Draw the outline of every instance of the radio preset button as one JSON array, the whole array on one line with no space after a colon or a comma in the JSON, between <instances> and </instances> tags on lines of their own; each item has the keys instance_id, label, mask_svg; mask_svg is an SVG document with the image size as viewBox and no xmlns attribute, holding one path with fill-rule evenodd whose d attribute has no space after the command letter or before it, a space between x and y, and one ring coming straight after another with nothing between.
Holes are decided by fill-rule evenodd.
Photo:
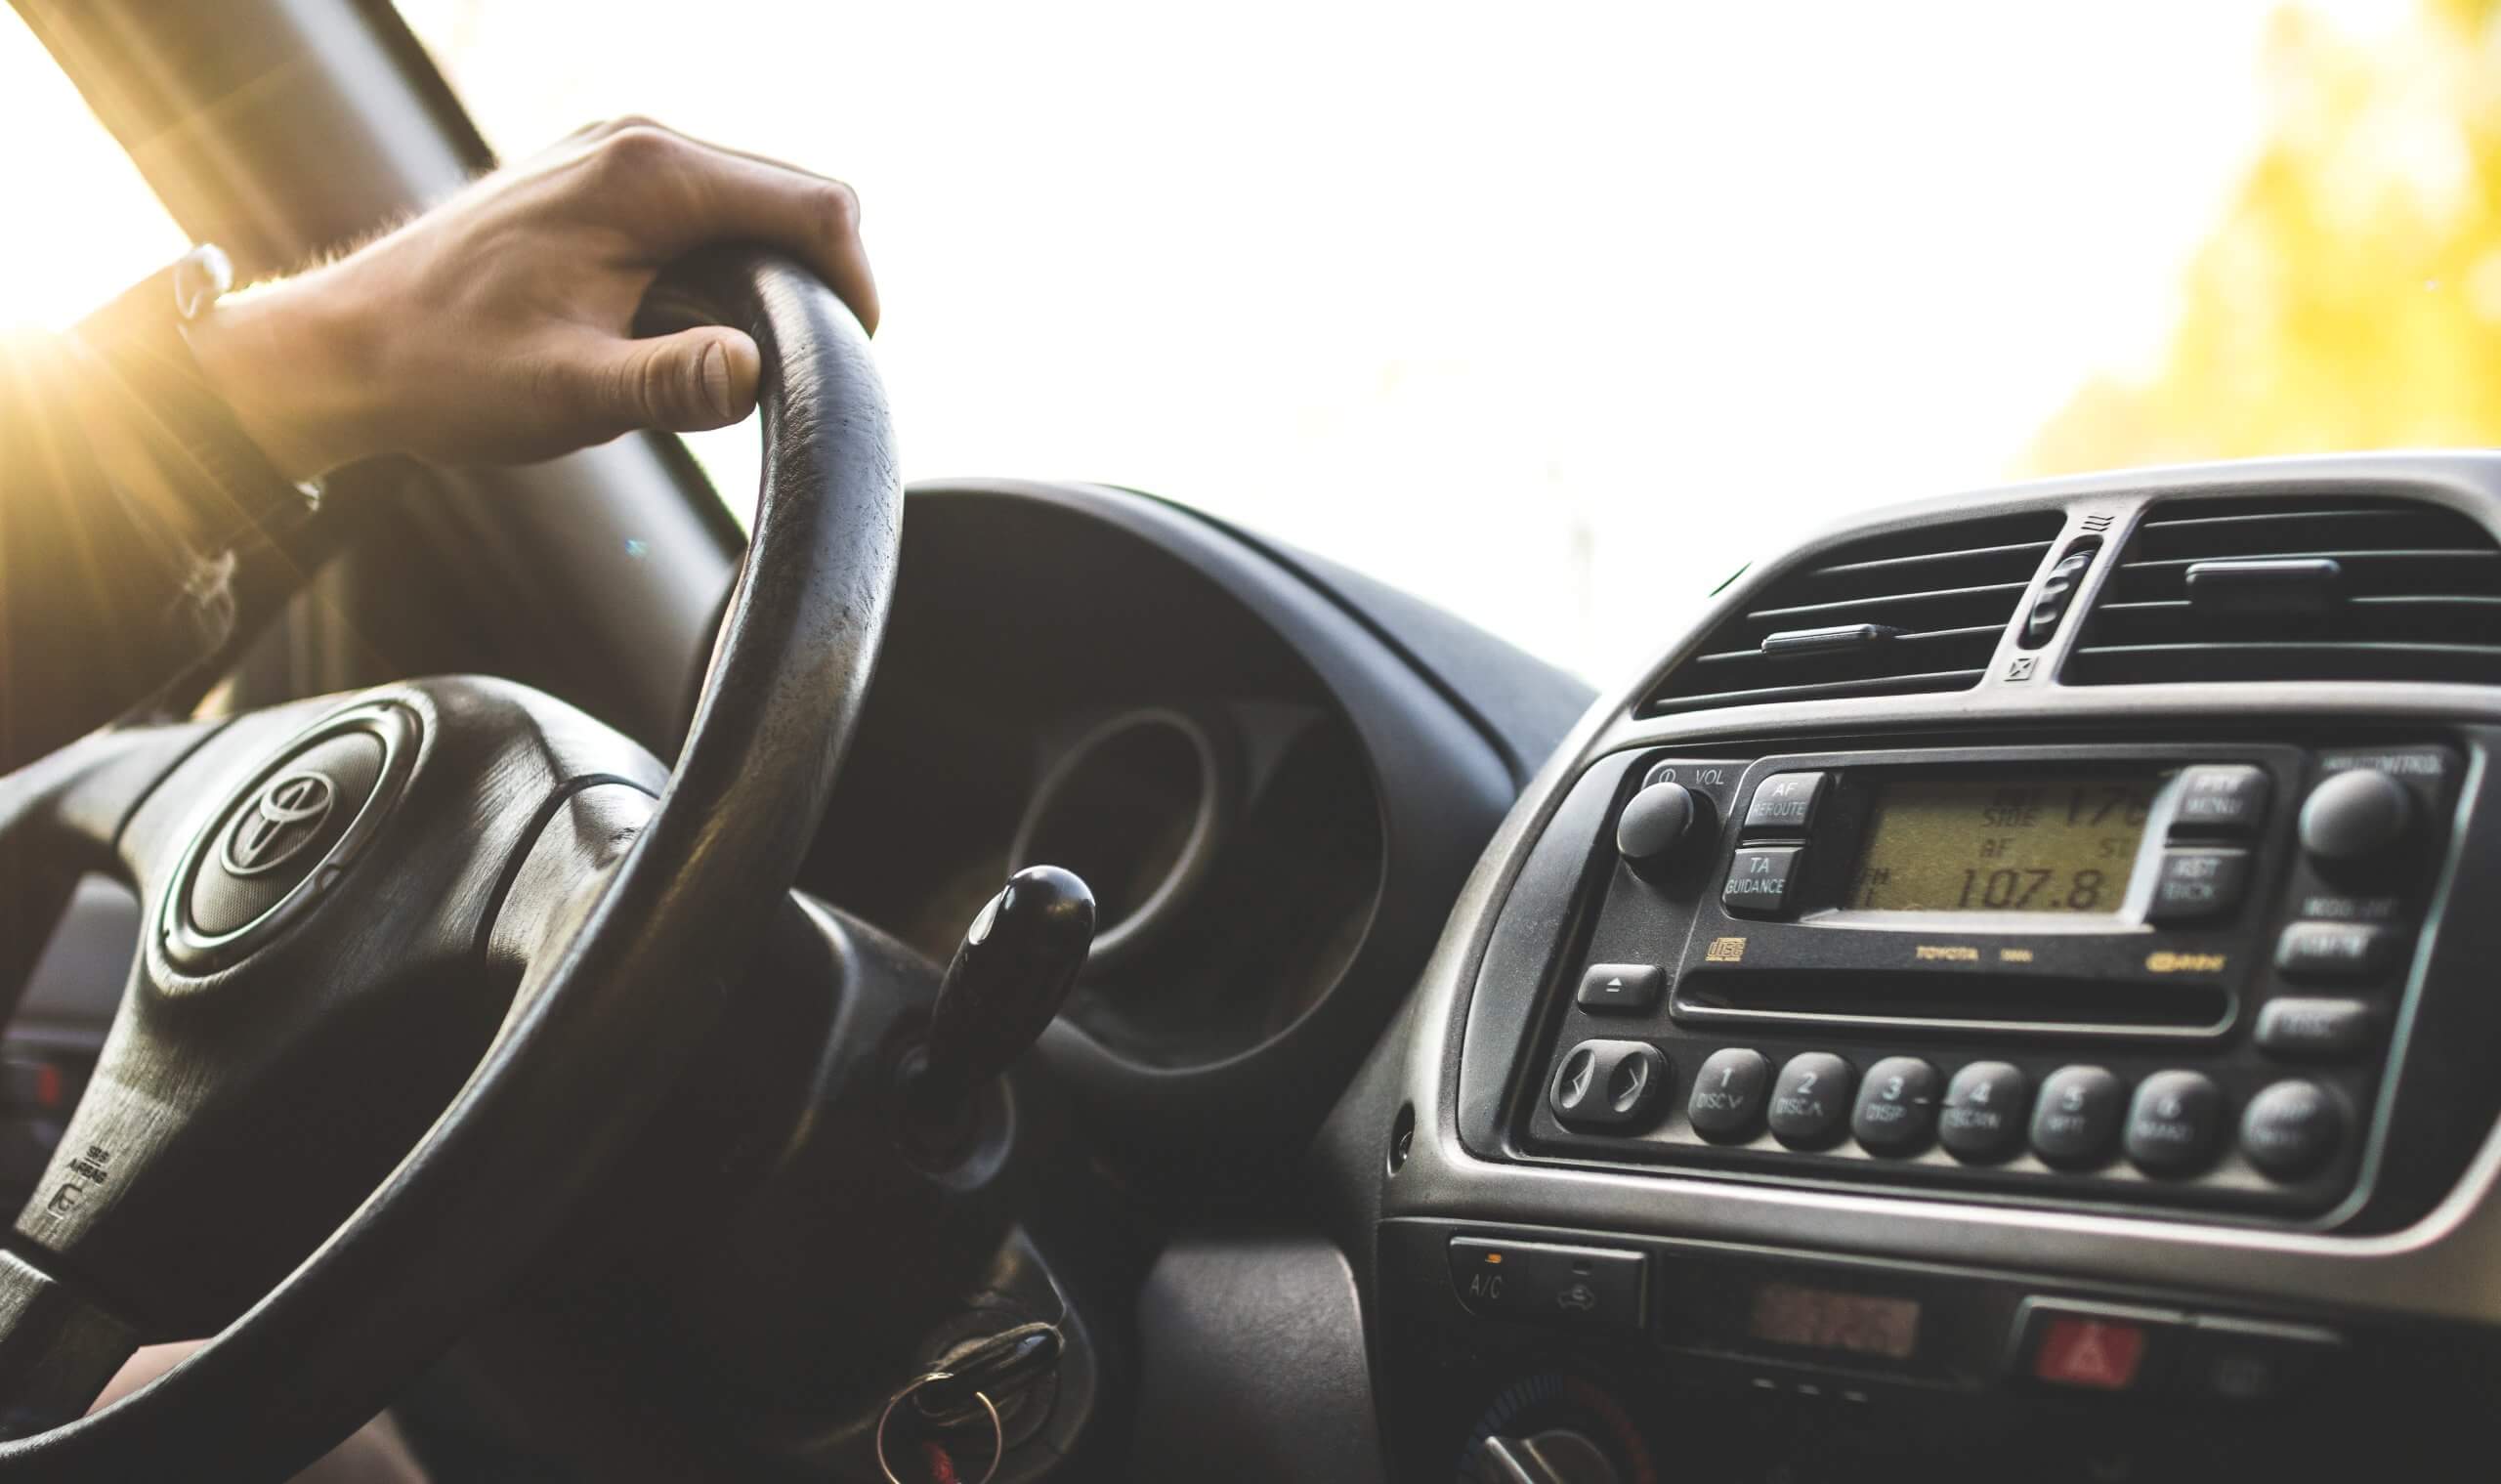
<instances>
[{"instance_id":1,"label":"radio preset button","mask_svg":"<svg viewBox=\"0 0 2501 1484\"><path fill-rule=\"evenodd\" d=\"M1688 1101L1687 1116L1696 1132L1712 1140L1732 1140L1750 1137L1760 1124L1771 1081L1772 1066L1761 1052L1749 1048L1730 1047L1713 1053L1696 1073Z\"/></svg>"},{"instance_id":2,"label":"radio preset button","mask_svg":"<svg viewBox=\"0 0 2501 1484\"><path fill-rule=\"evenodd\" d=\"M2365 1001L2351 998L2287 996L2269 999L2261 1009L2254 1039L2261 1049L2281 1055L2342 1058L2365 1049L2374 1039L2375 1019L2372 1007Z\"/></svg>"},{"instance_id":3,"label":"radio preset button","mask_svg":"<svg viewBox=\"0 0 2501 1484\"><path fill-rule=\"evenodd\" d=\"M2314 1081L2293 1080L2274 1083L2256 1095L2245 1112L2240 1126L2240 1149L2266 1174L2280 1181L2298 1180L2324 1166L2333 1157L2344 1133L2344 1113L2334 1095Z\"/></svg>"},{"instance_id":4,"label":"radio preset button","mask_svg":"<svg viewBox=\"0 0 2501 1484\"><path fill-rule=\"evenodd\" d=\"M1829 1053L1810 1052L1795 1056L1782 1068L1770 1098L1767 1120L1771 1131L1785 1144L1807 1149L1826 1147L1838 1140L1848 1121L1855 1071L1847 1061Z\"/></svg>"},{"instance_id":5,"label":"radio preset button","mask_svg":"<svg viewBox=\"0 0 2501 1484\"><path fill-rule=\"evenodd\" d=\"M1852 1134L1867 1151L1882 1156L1901 1156L1915 1153L1927 1143L1935 1124L1938 1074L1932 1065L1916 1057L1895 1056L1877 1061L1862 1081L1851 1122Z\"/></svg>"},{"instance_id":6,"label":"radio preset button","mask_svg":"<svg viewBox=\"0 0 2501 1484\"><path fill-rule=\"evenodd\" d=\"M2043 1081L2030 1125L2031 1148L2046 1163L2061 1168L2087 1167L2106 1162L2124 1113L2125 1091L2117 1077L2098 1066L2068 1066L2054 1073Z\"/></svg>"},{"instance_id":7,"label":"radio preset button","mask_svg":"<svg viewBox=\"0 0 2501 1484\"><path fill-rule=\"evenodd\" d=\"M2011 1157L2022 1143L2030 1102L2030 1081L2016 1066L1999 1060L1971 1063L1958 1071L1948 1085L1938 1123L1939 1143L1958 1160L1973 1163L1992 1162Z\"/></svg>"},{"instance_id":8,"label":"radio preset button","mask_svg":"<svg viewBox=\"0 0 2501 1484\"><path fill-rule=\"evenodd\" d=\"M1671 1071L1664 1055L1644 1041L1594 1039L1579 1043L1561 1062L1549 1086L1549 1105L1560 1123L1579 1128L1625 1128L1643 1123L1665 1093Z\"/></svg>"},{"instance_id":9,"label":"radio preset button","mask_svg":"<svg viewBox=\"0 0 2501 1484\"><path fill-rule=\"evenodd\" d=\"M1779 915L1787 911L1794 884L1805 855L1802 846L1744 847L1734 851L1720 900L1729 912L1755 915Z\"/></svg>"},{"instance_id":10,"label":"radio preset button","mask_svg":"<svg viewBox=\"0 0 2501 1484\"><path fill-rule=\"evenodd\" d=\"M2394 969L2406 938L2399 929L2382 923L2301 921L2286 926L2278 941L2276 966L2290 976L2356 980L2382 977Z\"/></svg>"},{"instance_id":11,"label":"radio preset button","mask_svg":"<svg viewBox=\"0 0 2501 1484\"><path fill-rule=\"evenodd\" d=\"M2233 849L2170 849L2164 852L2147 911L2147 920L2159 923L2193 921L2226 914L2236 909L2244 892L2251 859L2246 851Z\"/></svg>"},{"instance_id":12,"label":"radio preset button","mask_svg":"<svg viewBox=\"0 0 2501 1484\"><path fill-rule=\"evenodd\" d=\"M1577 1003L1584 1009L1604 1013L1637 1013L1655 1009L1663 995L1666 982L1665 969L1656 964L1592 964L1583 975L1577 994Z\"/></svg>"},{"instance_id":13,"label":"radio preset button","mask_svg":"<svg viewBox=\"0 0 2501 1484\"><path fill-rule=\"evenodd\" d=\"M2263 822L2270 784L2266 771L2253 765L2203 765L2183 769L2172 829L2174 834L2241 836L2254 832Z\"/></svg>"},{"instance_id":14,"label":"radio preset button","mask_svg":"<svg viewBox=\"0 0 2501 1484\"><path fill-rule=\"evenodd\" d=\"M2157 1073L2138 1085L2123 1135L2128 1158L2141 1169L2154 1175L2187 1175L2202 1169L2212 1161L2223 1135L2224 1095L2213 1080L2198 1072L2174 1070Z\"/></svg>"},{"instance_id":15,"label":"radio preset button","mask_svg":"<svg viewBox=\"0 0 2501 1484\"><path fill-rule=\"evenodd\" d=\"M1826 788L1828 775L1821 772L1781 773L1761 780L1754 789L1742 827L1746 834L1805 834L1809 829Z\"/></svg>"}]
</instances>

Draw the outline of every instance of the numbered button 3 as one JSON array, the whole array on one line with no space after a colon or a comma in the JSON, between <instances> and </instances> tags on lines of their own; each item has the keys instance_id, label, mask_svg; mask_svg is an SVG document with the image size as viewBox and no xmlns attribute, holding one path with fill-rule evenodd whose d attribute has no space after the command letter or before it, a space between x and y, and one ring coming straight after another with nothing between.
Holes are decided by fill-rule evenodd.
<instances>
[{"instance_id":1,"label":"numbered button 3","mask_svg":"<svg viewBox=\"0 0 2501 1484\"><path fill-rule=\"evenodd\" d=\"M1895 1056L1880 1060L1869 1071L1861 1084L1851 1120L1851 1131L1862 1147L1879 1156L1898 1157L1916 1153L1928 1143L1935 1124L1939 1076L1933 1066L1917 1057Z\"/></svg>"}]
</instances>

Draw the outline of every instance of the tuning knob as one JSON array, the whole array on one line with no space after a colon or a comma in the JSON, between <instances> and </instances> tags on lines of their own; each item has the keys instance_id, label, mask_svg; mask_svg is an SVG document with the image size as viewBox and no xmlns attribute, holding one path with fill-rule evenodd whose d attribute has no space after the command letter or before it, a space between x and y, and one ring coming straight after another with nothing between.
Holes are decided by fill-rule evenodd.
<instances>
[{"instance_id":1,"label":"tuning knob","mask_svg":"<svg viewBox=\"0 0 2501 1484\"><path fill-rule=\"evenodd\" d=\"M974 1089L998 1075L1040 1035L1066 999L1089 954L1095 923L1095 901L1082 879L1059 868L1039 865L1019 871L978 912L946 971L934 1004L927 1043L910 1075L910 1094L915 1111L926 1117L942 1117L961 1107Z\"/></svg>"},{"instance_id":2,"label":"tuning knob","mask_svg":"<svg viewBox=\"0 0 2501 1484\"><path fill-rule=\"evenodd\" d=\"M1679 784L1660 781L1644 787L1626 804L1618 820L1616 838L1620 854L1632 869L1647 873L1665 870L1685 854L1691 842L1707 835L1708 800Z\"/></svg>"},{"instance_id":3,"label":"tuning knob","mask_svg":"<svg viewBox=\"0 0 2501 1484\"><path fill-rule=\"evenodd\" d=\"M2317 861L2331 865L2356 865L2386 856L2403 841L2412 826L2413 800L2406 787L2382 771L2356 768L2326 779L2310 793L2300 814L2299 834L2304 850Z\"/></svg>"}]
</instances>

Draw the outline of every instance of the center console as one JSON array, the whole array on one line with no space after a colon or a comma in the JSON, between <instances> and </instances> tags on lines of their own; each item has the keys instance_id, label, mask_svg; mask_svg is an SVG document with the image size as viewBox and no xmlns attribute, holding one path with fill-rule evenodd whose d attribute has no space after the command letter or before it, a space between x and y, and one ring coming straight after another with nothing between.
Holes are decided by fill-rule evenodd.
<instances>
[{"instance_id":1,"label":"center console","mask_svg":"<svg viewBox=\"0 0 2501 1484\"><path fill-rule=\"evenodd\" d=\"M1810 544L1740 581L1630 691L1603 705L1519 806L1463 901L1424 985L1377 1233L1385 1376L1402 1478L1585 1481L1653 1478L1697 1467L1735 1478L1969 1476L1985 1462L2051 1478L2315 1476L2389 1463L2392 1426L2430 1460L2501 1377L2500 1020L2500 827L2501 664L2501 459L2456 456L2230 467L2141 486L2108 479L1877 519Z\"/></svg>"}]
</instances>

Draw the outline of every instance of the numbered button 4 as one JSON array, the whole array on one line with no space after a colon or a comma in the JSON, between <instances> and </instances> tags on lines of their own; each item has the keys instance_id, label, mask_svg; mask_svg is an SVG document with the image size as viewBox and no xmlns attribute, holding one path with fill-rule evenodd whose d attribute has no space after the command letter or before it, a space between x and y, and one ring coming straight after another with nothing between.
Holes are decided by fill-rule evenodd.
<instances>
[{"instance_id":1,"label":"numbered button 4","mask_svg":"<svg viewBox=\"0 0 2501 1484\"><path fill-rule=\"evenodd\" d=\"M1971 1062L1958 1071L1947 1087L1939 1123L1939 1142L1953 1157L1968 1163L1997 1162L2013 1156L2022 1144L2030 1102L2030 1081L2020 1068L2004 1061Z\"/></svg>"}]
</instances>

